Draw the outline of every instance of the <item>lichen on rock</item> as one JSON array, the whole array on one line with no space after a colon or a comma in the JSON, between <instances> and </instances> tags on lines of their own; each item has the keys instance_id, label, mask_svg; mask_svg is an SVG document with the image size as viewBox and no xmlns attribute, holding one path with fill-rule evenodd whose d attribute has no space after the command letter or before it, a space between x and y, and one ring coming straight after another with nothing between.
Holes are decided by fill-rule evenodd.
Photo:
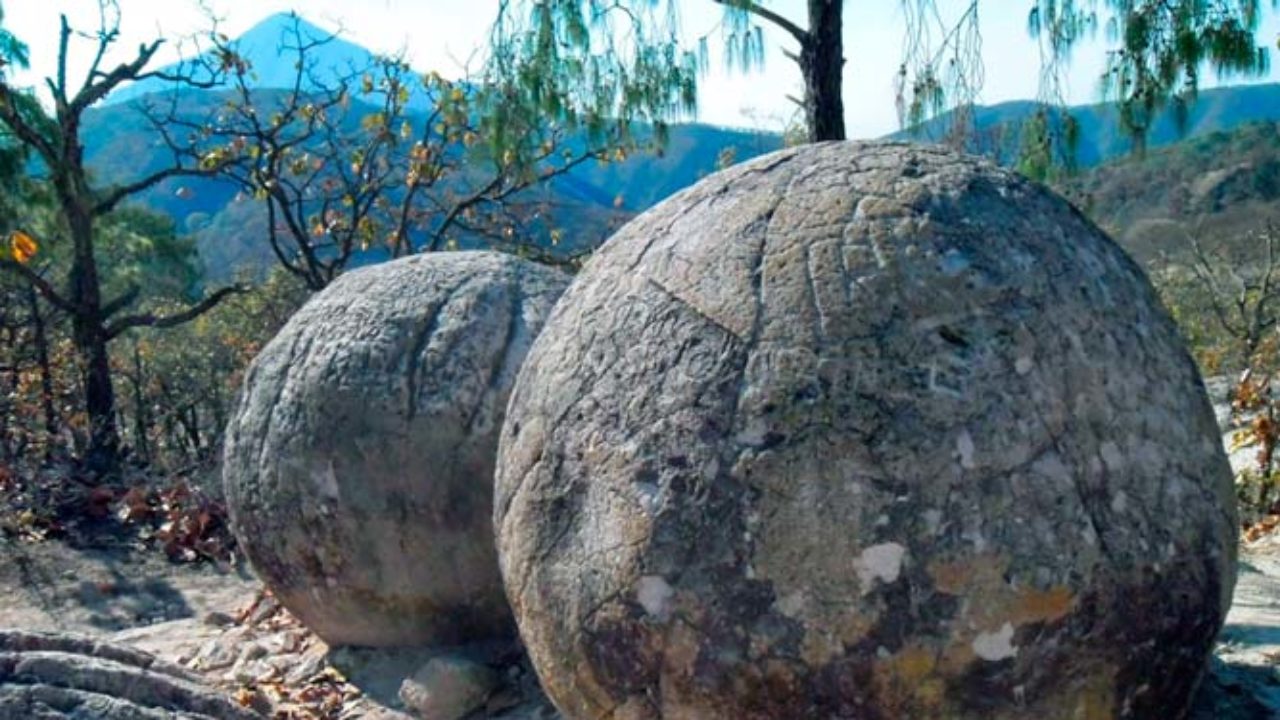
<instances>
[{"instance_id":1,"label":"lichen on rock","mask_svg":"<svg viewBox=\"0 0 1280 720\"><path fill-rule=\"evenodd\" d=\"M257 356L247 373L241 399L226 436L224 482L233 531L257 573L289 610L331 645L455 644L514 634L502 589L492 538L492 479L497 438L510 389L524 354L569 278L561 272L510 256L485 252L425 254L348 272L310 300Z\"/></svg>"},{"instance_id":2,"label":"lichen on rock","mask_svg":"<svg viewBox=\"0 0 1280 720\"><path fill-rule=\"evenodd\" d=\"M1181 339L1137 264L1068 203L1012 172L943 149L897 144L828 143L780 151L716 174L631 221L592 258L559 303L523 366L508 410L499 450L495 518L501 569L523 638L550 698L569 718L1143 718L1183 716L1230 602L1238 532L1230 476L1203 386Z\"/></svg>"}]
</instances>

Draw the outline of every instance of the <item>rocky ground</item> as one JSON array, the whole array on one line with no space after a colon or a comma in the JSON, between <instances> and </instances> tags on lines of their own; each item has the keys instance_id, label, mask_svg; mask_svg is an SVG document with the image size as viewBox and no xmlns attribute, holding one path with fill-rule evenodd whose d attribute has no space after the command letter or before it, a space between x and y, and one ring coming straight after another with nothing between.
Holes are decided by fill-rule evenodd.
<instances>
[{"instance_id":1,"label":"rocky ground","mask_svg":"<svg viewBox=\"0 0 1280 720\"><path fill-rule=\"evenodd\" d=\"M140 548L77 549L59 540L34 541L0 538L0 627L83 633L139 648L198 673L244 703L266 708L284 718L370 718L400 720L422 715L407 708L407 701L445 718L434 702L475 702L476 712L453 717L549 720L558 716L541 695L531 672L512 647L387 651L331 649L287 616L247 572L205 564L174 564L155 552ZM1280 717L1280 539L1273 535L1250 545L1243 553L1235 602L1214 658L1214 672L1200 694L1195 720L1245 720ZM454 663L458 656L501 670L472 678L472 662Z\"/></svg>"},{"instance_id":2,"label":"rocky ground","mask_svg":"<svg viewBox=\"0 0 1280 720\"><path fill-rule=\"evenodd\" d=\"M243 704L279 718L477 719L550 720L559 717L543 696L518 647L502 646L386 651L331 649L283 611L230 551L215 507L196 490L119 492L109 499L88 494L48 497L9 490L0 509L0 628L73 632L141 649L196 673ZM1280 717L1280 532L1271 532L1243 545L1234 603L1192 717L1196 720L1249 720ZM95 519L82 527L61 525L55 518L87 505ZM32 513L23 505L61 508L49 514ZM1210 383L1211 394L1222 395L1224 382ZM1247 453L1232 459L1247 463Z\"/></svg>"},{"instance_id":3,"label":"rocky ground","mask_svg":"<svg viewBox=\"0 0 1280 720\"><path fill-rule=\"evenodd\" d=\"M1242 555L1233 606L1225 628L1220 635L1214 661L1214 672L1202 693L1195 718L1201 720L1216 718L1280 718L1280 541L1274 535L1250 545Z\"/></svg>"},{"instance_id":4,"label":"rocky ground","mask_svg":"<svg viewBox=\"0 0 1280 720\"><path fill-rule=\"evenodd\" d=\"M332 650L292 619L245 569L206 563L175 564L151 548L127 542L105 542L103 547L81 548L59 539L0 538L0 628L72 632L138 648L199 674L245 704L282 718L376 718L387 720L428 716L448 720L468 716L535 720L556 717L516 647L474 647L426 650L376 651L341 648Z\"/></svg>"},{"instance_id":5,"label":"rocky ground","mask_svg":"<svg viewBox=\"0 0 1280 720\"><path fill-rule=\"evenodd\" d=\"M410 703L441 719L449 715L438 703L473 704L476 711L457 717L547 720L558 717L539 692L531 670L521 662L518 647L498 647L384 652L329 648L279 608L245 569L206 563L174 563L152 548L123 540L88 549L60 540L0 536L0 627L82 633L136 647L194 671L243 702L267 709L284 718L372 718L395 720L424 715L409 709ZM1280 536L1270 535L1244 548L1235 600L1214 659L1214 672L1200 694L1195 720L1247 720L1280 716Z\"/></svg>"}]
</instances>

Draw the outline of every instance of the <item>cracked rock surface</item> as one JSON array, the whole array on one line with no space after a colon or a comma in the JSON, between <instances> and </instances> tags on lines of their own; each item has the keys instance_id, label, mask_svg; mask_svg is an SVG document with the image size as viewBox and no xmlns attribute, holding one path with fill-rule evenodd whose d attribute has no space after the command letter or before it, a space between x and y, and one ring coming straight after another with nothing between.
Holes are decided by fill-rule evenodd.
<instances>
[{"instance_id":1,"label":"cracked rock surface","mask_svg":"<svg viewBox=\"0 0 1280 720\"><path fill-rule=\"evenodd\" d=\"M492 484L495 450L506 402L521 360L569 278L557 271L496 252L425 254L349 272L311 299L258 355L247 374L239 406L227 431L223 480L232 528L257 573L294 615L331 645L459 644L514 633L501 585L492 538Z\"/></svg>"},{"instance_id":2,"label":"cracked rock surface","mask_svg":"<svg viewBox=\"0 0 1280 720\"><path fill-rule=\"evenodd\" d=\"M265 716L232 701L230 697L204 685L198 677L145 652L79 635L0 630L0 718L54 720L58 718L96 718L104 720L160 720L177 717L199 720L251 720Z\"/></svg>"},{"instance_id":3,"label":"cracked rock surface","mask_svg":"<svg viewBox=\"0 0 1280 720\"><path fill-rule=\"evenodd\" d=\"M1204 387L1173 325L1138 266L1068 203L1010 172L942 149L895 144L827 143L774 153L716 174L633 220L593 257L557 306L521 370L502 431L494 514L502 572L518 624L544 688L567 718L693 718L1183 718L1231 599L1237 538L1231 477Z\"/></svg>"}]
</instances>

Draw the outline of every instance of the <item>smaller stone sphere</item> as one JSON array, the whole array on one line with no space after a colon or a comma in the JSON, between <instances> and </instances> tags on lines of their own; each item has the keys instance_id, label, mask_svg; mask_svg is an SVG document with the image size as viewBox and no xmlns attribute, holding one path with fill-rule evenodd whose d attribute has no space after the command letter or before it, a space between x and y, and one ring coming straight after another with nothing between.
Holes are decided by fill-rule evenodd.
<instances>
[{"instance_id":1,"label":"smaller stone sphere","mask_svg":"<svg viewBox=\"0 0 1280 720\"><path fill-rule=\"evenodd\" d=\"M515 633L498 571L491 524L493 472L496 444L511 386L529 346L569 279L564 273L507 255L485 251L420 255L347 272L307 302L253 361L226 435L223 476L232 530L256 572L288 610L330 644L376 646L462 643L508 636Z\"/></svg>"},{"instance_id":2,"label":"smaller stone sphere","mask_svg":"<svg viewBox=\"0 0 1280 720\"><path fill-rule=\"evenodd\" d=\"M823 143L772 153L707 178L631 221L591 258L554 310L519 373L500 441L495 502L500 564L522 637L548 694L568 718L794 720L799 718L992 720L1183 717L1232 597L1237 530L1233 487L1211 406L1185 345L1140 268L1114 242L1062 199L1006 169L946 150L901 144Z\"/></svg>"}]
</instances>

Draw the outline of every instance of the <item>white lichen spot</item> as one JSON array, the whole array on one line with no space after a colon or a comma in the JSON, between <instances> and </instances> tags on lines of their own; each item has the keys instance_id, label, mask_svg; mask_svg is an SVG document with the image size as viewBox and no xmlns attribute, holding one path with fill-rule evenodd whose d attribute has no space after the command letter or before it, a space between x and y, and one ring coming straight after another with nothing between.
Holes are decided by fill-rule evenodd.
<instances>
[{"instance_id":1,"label":"white lichen spot","mask_svg":"<svg viewBox=\"0 0 1280 720\"><path fill-rule=\"evenodd\" d=\"M936 509L924 510L923 517L925 523L927 532L932 535L937 534L941 525L943 515L941 511Z\"/></svg>"},{"instance_id":2,"label":"white lichen spot","mask_svg":"<svg viewBox=\"0 0 1280 720\"><path fill-rule=\"evenodd\" d=\"M649 515L653 515L660 509L662 502L662 493L661 489L657 484L648 482L638 482L633 485L638 503L643 510Z\"/></svg>"},{"instance_id":3,"label":"white lichen spot","mask_svg":"<svg viewBox=\"0 0 1280 720\"><path fill-rule=\"evenodd\" d=\"M768 425L764 419L758 417L750 420L744 428L736 435L735 439L739 444L754 447L762 444L768 432Z\"/></svg>"},{"instance_id":4,"label":"white lichen spot","mask_svg":"<svg viewBox=\"0 0 1280 720\"><path fill-rule=\"evenodd\" d=\"M1033 473L1037 475L1065 485L1074 485L1070 469L1064 464L1060 456L1055 452L1049 452L1034 461L1031 468Z\"/></svg>"},{"instance_id":5,"label":"white lichen spot","mask_svg":"<svg viewBox=\"0 0 1280 720\"><path fill-rule=\"evenodd\" d=\"M1110 441L1106 441L1101 445L1100 450L1101 457L1108 471L1113 472L1121 470L1124 464L1124 457L1116 443Z\"/></svg>"},{"instance_id":6,"label":"white lichen spot","mask_svg":"<svg viewBox=\"0 0 1280 720\"><path fill-rule=\"evenodd\" d=\"M1015 628L1007 621L998 631L981 633L972 641L972 648L975 654L981 659L994 662L1017 656L1017 649L1012 643Z\"/></svg>"},{"instance_id":7,"label":"white lichen spot","mask_svg":"<svg viewBox=\"0 0 1280 720\"><path fill-rule=\"evenodd\" d=\"M1086 544L1090 546L1095 546L1097 543L1097 534L1091 525L1086 525L1082 531L1082 537Z\"/></svg>"},{"instance_id":8,"label":"white lichen spot","mask_svg":"<svg viewBox=\"0 0 1280 720\"><path fill-rule=\"evenodd\" d=\"M897 543L884 543L865 548L858 558L854 559L854 567L860 581L863 594L869 592L876 580L886 583L892 583L898 579L907 548Z\"/></svg>"},{"instance_id":9,"label":"white lichen spot","mask_svg":"<svg viewBox=\"0 0 1280 720\"><path fill-rule=\"evenodd\" d=\"M1034 364L1031 358L1026 356L1021 356L1015 360L1015 370L1018 375L1025 375L1031 371L1034 365Z\"/></svg>"},{"instance_id":10,"label":"white lichen spot","mask_svg":"<svg viewBox=\"0 0 1280 720\"><path fill-rule=\"evenodd\" d=\"M336 501L340 498L340 492L336 476L336 472L333 461L329 460L323 468L313 476L319 496Z\"/></svg>"},{"instance_id":11,"label":"white lichen spot","mask_svg":"<svg viewBox=\"0 0 1280 720\"><path fill-rule=\"evenodd\" d=\"M668 617L670 601L675 592L662 576L648 575L640 578L637 584L636 599L649 615L664 621Z\"/></svg>"},{"instance_id":12,"label":"white lichen spot","mask_svg":"<svg viewBox=\"0 0 1280 720\"><path fill-rule=\"evenodd\" d=\"M961 466L966 469L973 469L975 465L974 455L975 449L973 438L967 430L963 430L957 438L956 443L956 449L958 453Z\"/></svg>"},{"instance_id":13,"label":"white lichen spot","mask_svg":"<svg viewBox=\"0 0 1280 720\"><path fill-rule=\"evenodd\" d=\"M886 514L880 514L874 523L875 527L883 527L889 525L891 521L890 517Z\"/></svg>"},{"instance_id":14,"label":"white lichen spot","mask_svg":"<svg viewBox=\"0 0 1280 720\"><path fill-rule=\"evenodd\" d=\"M1122 491L1118 491L1112 499L1111 506L1112 511L1116 513L1123 513L1127 507L1127 495Z\"/></svg>"},{"instance_id":15,"label":"white lichen spot","mask_svg":"<svg viewBox=\"0 0 1280 720\"><path fill-rule=\"evenodd\" d=\"M794 591L778 599L775 603L779 611L785 616L795 618L801 616L806 604L804 595L799 591Z\"/></svg>"}]
</instances>

